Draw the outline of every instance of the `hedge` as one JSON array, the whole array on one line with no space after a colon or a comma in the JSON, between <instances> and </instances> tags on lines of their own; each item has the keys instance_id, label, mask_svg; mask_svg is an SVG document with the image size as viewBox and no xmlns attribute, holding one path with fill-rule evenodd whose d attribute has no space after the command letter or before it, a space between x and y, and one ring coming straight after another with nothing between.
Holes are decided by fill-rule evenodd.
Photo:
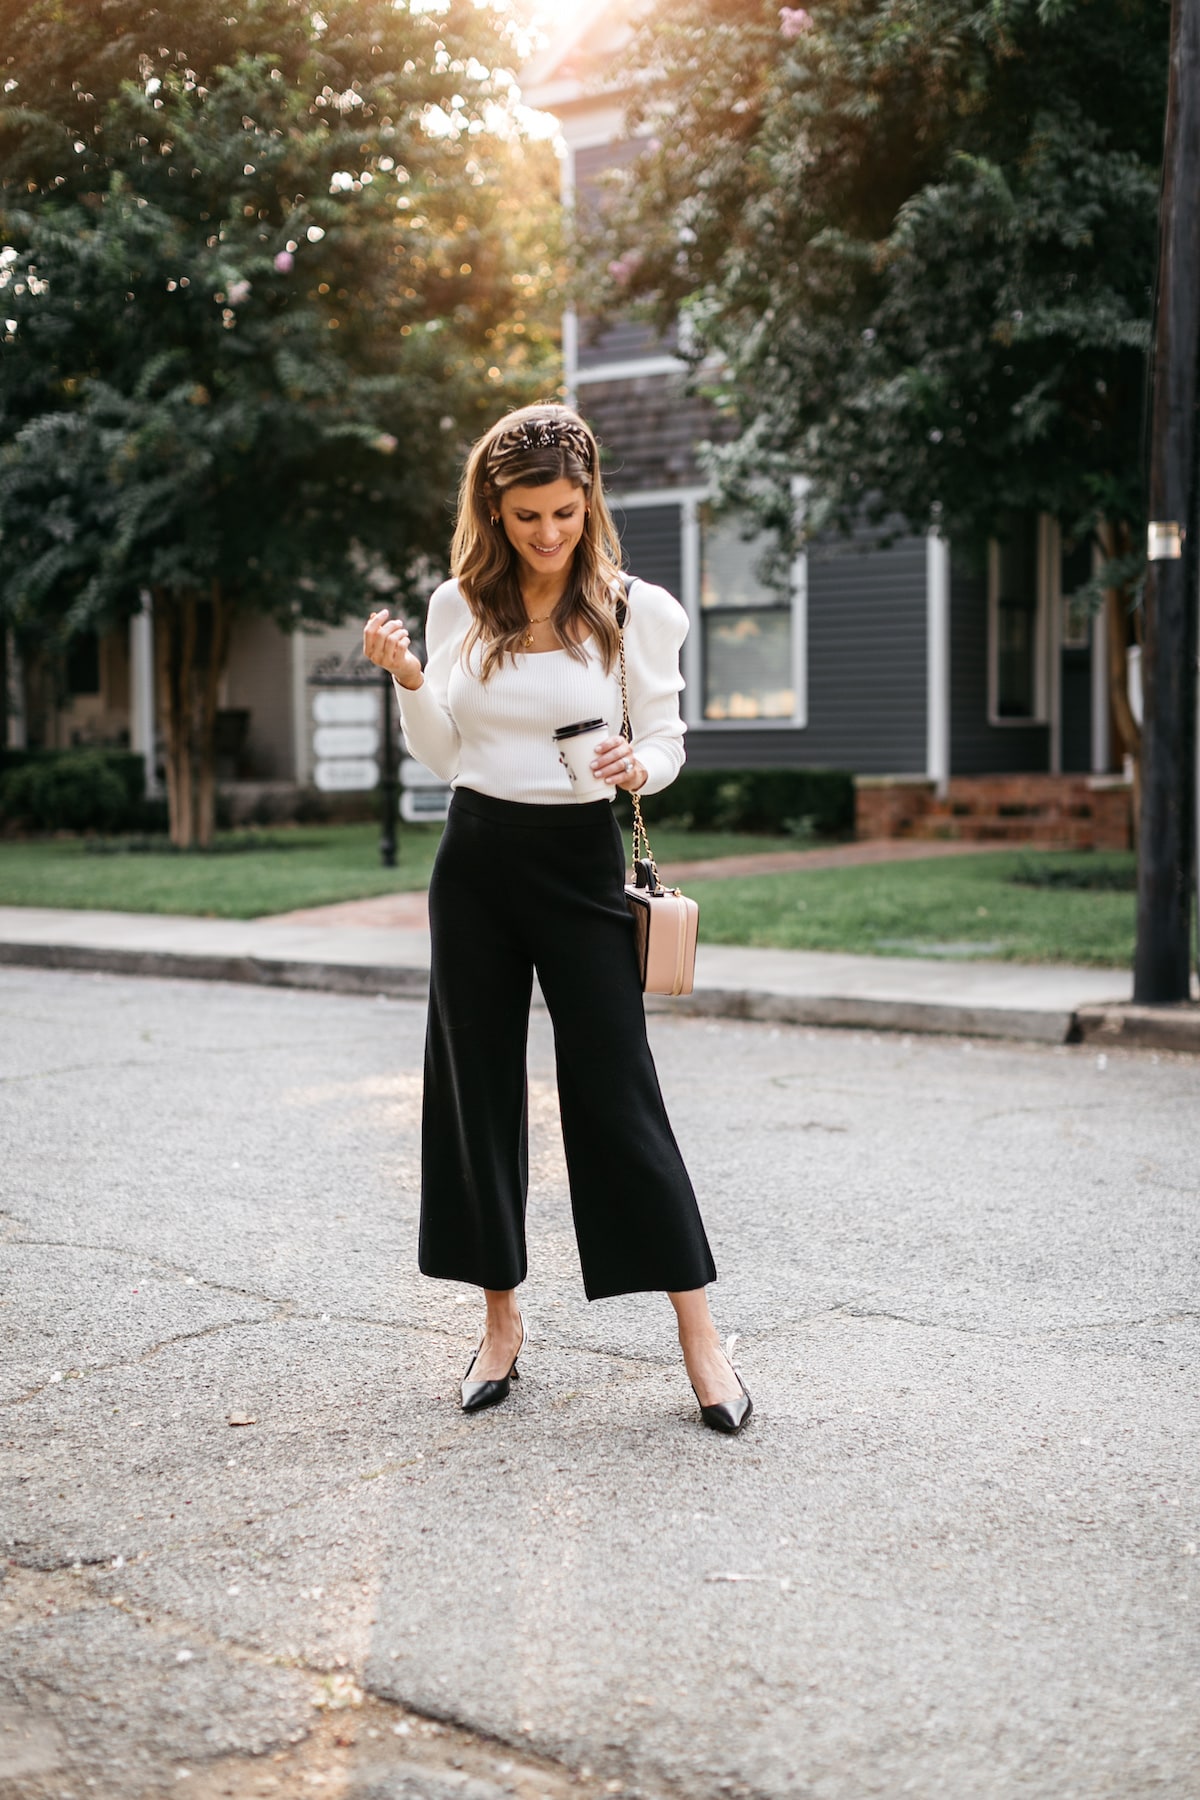
<instances>
[{"instance_id":1,"label":"hedge","mask_svg":"<svg viewBox=\"0 0 1200 1800\"><path fill-rule=\"evenodd\" d=\"M855 808L853 776L839 770L791 768L741 770L685 768L670 787L645 801L647 822L710 830L829 836L853 834ZM0 823L31 831L147 832L166 829L165 802L145 800L143 760L138 753L118 750L76 749L56 751L7 751L0 754ZM628 801L619 800L623 815L629 816Z\"/></svg>"},{"instance_id":2,"label":"hedge","mask_svg":"<svg viewBox=\"0 0 1200 1800\"><path fill-rule=\"evenodd\" d=\"M161 803L147 802L144 792L144 764L140 753L105 749L70 749L64 750L5 751L0 759L0 822L33 831L143 831L166 827Z\"/></svg>"},{"instance_id":3,"label":"hedge","mask_svg":"<svg viewBox=\"0 0 1200 1800\"><path fill-rule=\"evenodd\" d=\"M677 825L687 828L835 836L853 833L855 814L854 780L850 773L830 769L775 768L742 770L692 769L685 767L670 787L645 800L647 822Z\"/></svg>"}]
</instances>

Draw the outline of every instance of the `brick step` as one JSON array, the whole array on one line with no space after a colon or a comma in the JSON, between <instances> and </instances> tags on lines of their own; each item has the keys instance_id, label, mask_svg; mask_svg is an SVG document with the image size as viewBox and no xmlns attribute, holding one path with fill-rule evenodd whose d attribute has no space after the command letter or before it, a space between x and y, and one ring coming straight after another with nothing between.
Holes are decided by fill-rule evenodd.
<instances>
[{"instance_id":1,"label":"brick step","mask_svg":"<svg viewBox=\"0 0 1200 1800\"><path fill-rule=\"evenodd\" d=\"M952 778L945 795L938 796L933 783L916 779L861 779L856 785L857 834L861 837L890 837L930 840L939 839L1104 849L1127 848L1131 841L1131 800L1129 788L1121 782L1077 776L1000 775Z\"/></svg>"}]
</instances>

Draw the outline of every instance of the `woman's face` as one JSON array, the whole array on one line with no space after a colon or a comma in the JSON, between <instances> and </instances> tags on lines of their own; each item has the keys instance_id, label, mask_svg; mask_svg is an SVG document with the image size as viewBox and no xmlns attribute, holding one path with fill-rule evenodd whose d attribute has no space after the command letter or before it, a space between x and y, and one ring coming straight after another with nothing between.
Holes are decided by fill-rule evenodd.
<instances>
[{"instance_id":1,"label":"woman's face","mask_svg":"<svg viewBox=\"0 0 1200 1800\"><path fill-rule=\"evenodd\" d=\"M583 490L564 477L545 485L531 486L515 485L505 490L501 497L499 509L503 529L524 565L542 575L547 573L565 575L584 530L586 511L586 498Z\"/></svg>"}]
</instances>

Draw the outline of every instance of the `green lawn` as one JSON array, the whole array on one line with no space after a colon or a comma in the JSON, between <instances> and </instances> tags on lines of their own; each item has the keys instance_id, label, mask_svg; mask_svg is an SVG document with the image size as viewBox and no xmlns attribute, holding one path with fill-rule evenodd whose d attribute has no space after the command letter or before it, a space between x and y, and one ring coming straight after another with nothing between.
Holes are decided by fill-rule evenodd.
<instances>
[{"instance_id":1,"label":"green lawn","mask_svg":"<svg viewBox=\"0 0 1200 1800\"><path fill-rule=\"evenodd\" d=\"M162 848L132 850L100 840L62 838L48 841L0 843L0 904L186 914L248 918L426 886L441 830L440 825L401 826L398 836L398 867L390 872L380 868L378 826L361 824L305 827L221 836L217 853L184 855ZM686 856L699 858L797 846L796 839L655 830L654 849L665 865Z\"/></svg>"},{"instance_id":2,"label":"green lawn","mask_svg":"<svg viewBox=\"0 0 1200 1800\"><path fill-rule=\"evenodd\" d=\"M1072 883L1106 877L1130 881L1134 857L1057 851L1011 851L948 859L688 884L700 904L700 935L703 942L900 956L915 955L1130 967L1134 948L1135 893L1079 887ZM1016 884L1011 878L1020 871L1037 876L1047 885Z\"/></svg>"},{"instance_id":3,"label":"green lawn","mask_svg":"<svg viewBox=\"0 0 1200 1800\"><path fill-rule=\"evenodd\" d=\"M959 858L687 883L701 906L700 936L704 942L895 955L933 955L1129 967L1133 950L1135 903L1132 891L1075 886L1079 881L1130 880L1134 858L1017 850ZM83 839L0 843L0 904L253 917L426 886L441 826L402 827L398 868L387 872L379 866L377 826L361 824L305 827L222 837L219 852L203 855L117 848ZM796 839L655 829L654 848L667 880L675 862L796 847ZM1011 880L1022 870L1051 885L1030 886Z\"/></svg>"}]
</instances>

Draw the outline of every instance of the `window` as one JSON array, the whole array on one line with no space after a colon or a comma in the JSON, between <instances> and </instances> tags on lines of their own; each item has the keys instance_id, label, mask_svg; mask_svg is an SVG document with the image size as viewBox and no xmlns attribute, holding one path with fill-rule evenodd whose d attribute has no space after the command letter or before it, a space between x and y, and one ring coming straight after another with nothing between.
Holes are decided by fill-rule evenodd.
<instances>
[{"instance_id":1,"label":"window","mask_svg":"<svg viewBox=\"0 0 1200 1800\"><path fill-rule=\"evenodd\" d=\"M1046 688L1042 592L1040 571L1043 536L1040 520L1027 516L1012 521L1004 537L991 543L989 580L990 718L996 724L1044 722Z\"/></svg>"},{"instance_id":2,"label":"window","mask_svg":"<svg viewBox=\"0 0 1200 1800\"><path fill-rule=\"evenodd\" d=\"M703 718L708 721L790 719L796 717L797 699L793 670L793 609L791 596L765 586L756 571L770 542L763 533L744 539L737 519L717 519L701 514L700 571L700 608L703 674Z\"/></svg>"},{"instance_id":3,"label":"window","mask_svg":"<svg viewBox=\"0 0 1200 1800\"><path fill-rule=\"evenodd\" d=\"M1090 581L1093 573L1092 544L1089 536L1076 543L1062 542L1060 558L1060 590L1062 598L1062 618L1061 641L1063 649L1086 649L1089 643L1092 606L1090 598L1080 593Z\"/></svg>"},{"instance_id":4,"label":"window","mask_svg":"<svg viewBox=\"0 0 1200 1800\"><path fill-rule=\"evenodd\" d=\"M98 695L101 689L99 636L95 631L85 630L75 635L69 642L66 655L66 685L68 694L73 697Z\"/></svg>"}]
</instances>

